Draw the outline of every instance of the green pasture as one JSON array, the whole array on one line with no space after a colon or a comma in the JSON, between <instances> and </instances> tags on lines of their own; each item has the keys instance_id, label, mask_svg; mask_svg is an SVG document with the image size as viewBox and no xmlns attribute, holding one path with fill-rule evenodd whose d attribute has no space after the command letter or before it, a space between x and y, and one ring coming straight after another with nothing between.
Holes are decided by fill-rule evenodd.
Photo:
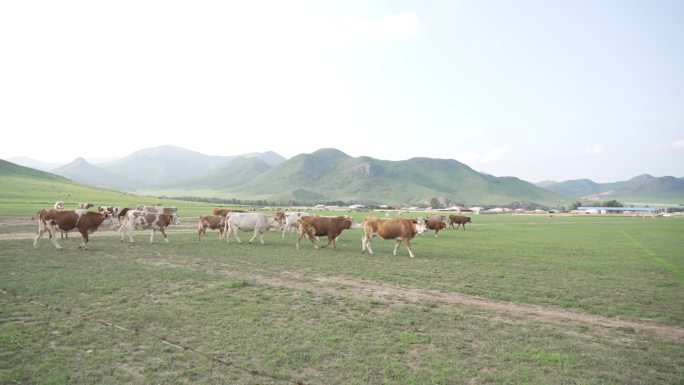
<instances>
[{"instance_id":1,"label":"green pasture","mask_svg":"<svg viewBox=\"0 0 684 385\"><path fill-rule=\"evenodd\" d=\"M416 238L412 246L417 258L411 259L402 244L396 257L391 254L394 242L374 239L374 256L361 252L361 229L342 232L336 248L314 249L306 239L296 251L295 240L270 231L265 237L266 245L246 243L252 234L240 234L244 244L220 242L217 232L209 232L205 241L197 242L194 211L181 209L182 225L171 229L167 245L158 234L150 245L148 231L135 232L136 244L121 243L115 234L91 237L88 251L79 250L76 234L61 242L65 249L58 251L44 238L34 250L31 239L0 239L0 383L43 384L294 384L684 384L684 218L475 215L465 231L448 229ZM5 225L0 235L25 232L28 224ZM351 213L357 221L369 213Z\"/></svg>"}]
</instances>

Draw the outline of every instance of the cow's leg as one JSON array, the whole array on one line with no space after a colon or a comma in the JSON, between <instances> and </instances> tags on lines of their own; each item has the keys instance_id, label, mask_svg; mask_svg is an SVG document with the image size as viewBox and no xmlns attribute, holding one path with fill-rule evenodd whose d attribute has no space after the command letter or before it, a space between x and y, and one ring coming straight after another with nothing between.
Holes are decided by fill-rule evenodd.
<instances>
[{"instance_id":1,"label":"cow's leg","mask_svg":"<svg viewBox=\"0 0 684 385\"><path fill-rule=\"evenodd\" d=\"M40 239L43 235L46 231L49 235L50 239L52 239L52 236L49 229L46 225L39 224L39 230L34 238L34 248L38 248L38 239Z\"/></svg>"},{"instance_id":2,"label":"cow's leg","mask_svg":"<svg viewBox=\"0 0 684 385\"><path fill-rule=\"evenodd\" d=\"M321 249L326 247L332 243L334 248L336 248L335 243L335 238L328 235L328 243L320 247Z\"/></svg>"},{"instance_id":3,"label":"cow's leg","mask_svg":"<svg viewBox=\"0 0 684 385\"><path fill-rule=\"evenodd\" d=\"M256 229L255 228L253 237L250 239L249 243L251 244L254 240L258 236L262 245L266 243L264 241L263 239L261 231L260 231Z\"/></svg>"},{"instance_id":4,"label":"cow's leg","mask_svg":"<svg viewBox=\"0 0 684 385\"><path fill-rule=\"evenodd\" d=\"M435 237L438 237L439 228L436 228L435 231Z\"/></svg>"},{"instance_id":5,"label":"cow's leg","mask_svg":"<svg viewBox=\"0 0 684 385\"><path fill-rule=\"evenodd\" d=\"M239 229L236 225L236 227L232 227L232 225L230 229L232 233L232 234L239 244L241 244L241 240L239 237Z\"/></svg>"},{"instance_id":6,"label":"cow's leg","mask_svg":"<svg viewBox=\"0 0 684 385\"><path fill-rule=\"evenodd\" d=\"M79 230L82 236L82 241L80 246L78 247L86 250L87 250L87 246L86 245L89 239L88 233L87 230Z\"/></svg>"},{"instance_id":7,"label":"cow's leg","mask_svg":"<svg viewBox=\"0 0 684 385\"><path fill-rule=\"evenodd\" d=\"M365 244L365 249L366 247L369 253L369 254L373 254L373 251L371 247L372 237L373 239L373 234L369 234L371 235L365 236L362 240L362 252Z\"/></svg>"},{"instance_id":8,"label":"cow's leg","mask_svg":"<svg viewBox=\"0 0 684 385\"><path fill-rule=\"evenodd\" d=\"M165 228L161 226L160 231L164 237L164 239L165 243L169 243L168 237L167 236L165 232Z\"/></svg>"},{"instance_id":9,"label":"cow's leg","mask_svg":"<svg viewBox=\"0 0 684 385\"><path fill-rule=\"evenodd\" d=\"M395 242L395 246L393 251L393 255L395 256L397 255L397 251L399 246L401 242L401 239L397 239Z\"/></svg>"},{"instance_id":10,"label":"cow's leg","mask_svg":"<svg viewBox=\"0 0 684 385\"><path fill-rule=\"evenodd\" d=\"M199 227L198 234L198 241L200 241L204 238L202 236L206 229L204 228L200 225Z\"/></svg>"},{"instance_id":11,"label":"cow's leg","mask_svg":"<svg viewBox=\"0 0 684 385\"><path fill-rule=\"evenodd\" d=\"M405 241L406 247L408 251L411 258L414 258L414 254L412 252L411 246L410 239L407 238L403 241Z\"/></svg>"},{"instance_id":12,"label":"cow's leg","mask_svg":"<svg viewBox=\"0 0 684 385\"><path fill-rule=\"evenodd\" d=\"M57 241L56 234L57 229L55 225L49 225L50 227L49 232L50 230L51 236L50 238L56 249L62 249L62 248Z\"/></svg>"},{"instance_id":13,"label":"cow's leg","mask_svg":"<svg viewBox=\"0 0 684 385\"><path fill-rule=\"evenodd\" d=\"M152 243L154 242L154 238L155 230L156 229L152 228L151 234L149 242Z\"/></svg>"}]
</instances>

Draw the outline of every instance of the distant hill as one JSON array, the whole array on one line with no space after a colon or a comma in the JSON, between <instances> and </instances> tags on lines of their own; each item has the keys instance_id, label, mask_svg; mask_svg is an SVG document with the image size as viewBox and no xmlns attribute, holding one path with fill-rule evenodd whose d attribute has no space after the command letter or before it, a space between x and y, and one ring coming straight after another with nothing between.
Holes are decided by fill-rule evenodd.
<instances>
[{"instance_id":1,"label":"distant hill","mask_svg":"<svg viewBox=\"0 0 684 385\"><path fill-rule=\"evenodd\" d=\"M71 162L71 163L55 168L52 172L70 179L76 181L86 184L110 188L115 188L120 185L124 185L132 183L132 181L126 180L109 172L105 168L93 165L82 158L78 158Z\"/></svg>"},{"instance_id":2,"label":"distant hill","mask_svg":"<svg viewBox=\"0 0 684 385\"><path fill-rule=\"evenodd\" d=\"M214 172L222 168L235 159L256 159L268 167L281 163L286 159L271 151L263 153L251 153L240 156L212 156L178 147L166 145L137 151L130 155L120 159L96 165L91 164L81 158L55 169L55 173L89 185L106 187L129 191L138 191L152 187L161 186L169 186L184 182L190 182L205 179L210 180ZM243 178L249 175L245 174Z\"/></svg>"},{"instance_id":3,"label":"distant hill","mask_svg":"<svg viewBox=\"0 0 684 385\"><path fill-rule=\"evenodd\" d=\"M579 199L594 201L605 201L613 199L624 202L661 203L684 204L684 178L676 178L671 176L655 177L647 174L643 174L627 180L609 183L597 183L587 179L571 180L557 183L546 186L547 190Z\"/></svg>"},{"instance_id":4,"label":"distant hill","mask_svg":"<svg viewBox=\"0 0 684 385\"><path fill-rule=\"evenodd\" d=\"M257 176L269 170L272 167L264 161L256 157L236 157L228 162L222 167L196 177L174 183L162 184L158 185L155 189L176 188L182 188L186 187L194 189L206 189L221 190L237 186L245 183L251 180Z\"/></svg>"},{"instance_id":5,"label":"distant hill","mask_svg":"<svg viewBox=\"0 0 684 385\"><path fill-rule=\"evenodd\" d=\"M6 160L15 164L35 169L45 171L50 171L57 167L61 166L65 163L50 163L44 162L28 157L14 157Z\"/></svg>"},{"instance_id":6,"label":"distant hill","mask_svg":"<svg viewBox=\"0 0 684 385\"><path fill-rule=\"evenodd\" d=\"M210 184L177 184L173 190L156 189L151 191L158 194L208 195L247 199L315 201L329 201L362 202L371 204L424 203L434 197L467 204L508 204L515 201L522 201L557 206L570 202L569 198L548 191L513 177L496 177L480 173L457 161L448 159L414 158L403 161L389 161L366 157L352 157L336 149L322 149L310 154L300 154L267 170L260 168L254 177L248 178L241 184L224 182L223 188L218 188L218 181L236 181L240 179L235 173L245 167L227 164L222 173L216 172L211 175L217 181L213 186L218 190L206 191Z\"/></svg>"}]
</instances>

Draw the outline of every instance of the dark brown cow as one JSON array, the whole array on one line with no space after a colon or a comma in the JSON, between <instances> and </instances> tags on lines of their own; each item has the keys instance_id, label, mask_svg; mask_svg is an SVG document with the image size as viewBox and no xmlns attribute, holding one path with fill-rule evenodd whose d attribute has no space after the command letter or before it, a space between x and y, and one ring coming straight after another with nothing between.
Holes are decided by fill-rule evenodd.
<instances>
[{"instance_id":1,"label":"dark brown cow","mask_svg":"<svg viewBox=\"0 0 684 385\"><path fill-rule=\"evenodd\" d=\"M165 238L165 242L169 243L165 230L170 224L180 224L180 221L176 212L169 214L147 212L136 210L128 210L126 216L124 223L119 230L121 233L121 241L123 242L124 236L127 234L131 243L135 243L132 236L132 231L135 229L151 229L150 243L154 243L154 234L156 230L159 230Z\"/></svg>"},{"instance_id":2,"label":"dark brown cow","mask_svg":"<svg viewBox=\"0 0 684 385\"><path fill-rule=\"evenodd\" d=\"M449 215L449 223L452 229L458 229L458 227L462 225L463 226L463 230L465 230L465 224L471 222L471 218L469 217L457 215ZM455 228L453 227L456 222L457 226Z\"/></svg>"},{"instance_id":3,"label":"dark brown cow","mask_svg":"<svg viewBox=\"0 0 684 385\"><path fill-rule=\"evenodd\" d=\"M200 241L205 239L206 231L207 228L214 230L219 229L219 238L222 238L224 232L225 222L226 217L218 215L200 215L198 221L198 236Z\"/></svg>"},{"instance_id":4,"label":"dark brown cow","mask_svg":"<svg viewBox=\"0 0 684 385\"><path fill-rule=\"evenodd\" d=\"M34 247L37 247L37 243L44 233L48 232L52 242L57 249L62 249L55 236L56 231L66 232L77 231L81 233L82 237L82 241L79 247L85 249L89 239L89 233L93 233L102 224L109 225L111 229L115 229L116 225L112 220L111 215L107 214L92 212L85 210L48 210L42 209L36 215L39 221L39 227L38 232L34 239Z\"/></svg>"},{"instance_id":5,"label":"dark brown cow","mask_svg":"<svg viewBox=\"0 0 684 385\"><path fill-rule=\"evenodd\" d=\"M244 210L234 209L214 208L213 211L213 215L217 215L225 217L229 212L237 212L242 213L246 212Z\"/></svg>"},{"instance_id":6,"label":"dark brown cow","mask_svg":"<svg viewBox=\"0 0 684 385\"><path fill-rule=\"evenodd\" d=\"M435 237L437 237L438 233L441 229L445 229L447 226L445 222L441 220L429 219L427 219L426 224L427 229L430 230L435 230Z\"/></svg>"},{"instance_id":7,"label":"dark brown cow","mask_svg":"<svg viewBox=\"0 0 684 385\"><path fill-rule=\"evenodd\" d=\"M410 241L414 238L417 233L425 233L427 229L424 218L415 219L401 218L388 218L366 217L363 223L364 231L364 236L362 239L362 253L367 248L369 253L373 254L371 244L372 238L376 235L384 239L394 239L396 242L393 253L396 257L397 250L402 240L404 241L410 256L413 258L415 254L412 253Z\"/></svg>"},{"instance_id":8,"label":"dark brown cow","mask_svg":"<svg viewBox=\"0 0 684 385\"><path fill-rule=\"evenodd\" d=\"M352 228L352 218L345 216L331 217L309 216L303 216L299 221L300 236L296 244L297 249L299 249L299 245L302 238L306 235L310 238L309 239L317 250L319 247L314 237L323 236L328 236L328 243L320 248L324 248L332 243L334 248L336 248L336 238L340 235L343 230Z\"/></svg>"}]
</instances>

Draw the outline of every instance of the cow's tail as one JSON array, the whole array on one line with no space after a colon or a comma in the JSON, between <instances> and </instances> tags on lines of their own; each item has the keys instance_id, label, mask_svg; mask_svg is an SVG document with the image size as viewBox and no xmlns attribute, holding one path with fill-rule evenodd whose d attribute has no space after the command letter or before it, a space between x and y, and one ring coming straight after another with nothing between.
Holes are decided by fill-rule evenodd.
<instances>
[{"instance_id":1,"label":"cow's tail","mask_svg":"<svg viewBox=\"0 0 684 385\"><path fill-rule=\"evenodd\" d=\"M40 209L35 215L31 217L31 220L35 220L36 218L40 218L40 216L42 213L47 211L47 209Z\"/></svg>"}]
</instances>

